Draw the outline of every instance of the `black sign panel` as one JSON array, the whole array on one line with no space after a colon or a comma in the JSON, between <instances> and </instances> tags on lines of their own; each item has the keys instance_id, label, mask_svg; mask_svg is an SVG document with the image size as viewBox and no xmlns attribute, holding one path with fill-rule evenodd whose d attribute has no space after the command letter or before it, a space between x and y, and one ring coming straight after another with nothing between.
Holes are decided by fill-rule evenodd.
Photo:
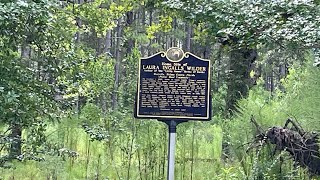
<instances>
[{"instance_id":1,"label":"black sign panel","mask_svg":"<svg viewBox=\"0 0 320 180\"><path fill-rule=\"evenodd\" d=\"M210 114L211 109L210 100L210 64L209 60L201 59L190 53L184 53L180 48L172 48L165 52L161 52L145 59L140 59L136 102L135 115L138 118L176 119L205 120L211 119Z\"/></svg>"}]
</instances>

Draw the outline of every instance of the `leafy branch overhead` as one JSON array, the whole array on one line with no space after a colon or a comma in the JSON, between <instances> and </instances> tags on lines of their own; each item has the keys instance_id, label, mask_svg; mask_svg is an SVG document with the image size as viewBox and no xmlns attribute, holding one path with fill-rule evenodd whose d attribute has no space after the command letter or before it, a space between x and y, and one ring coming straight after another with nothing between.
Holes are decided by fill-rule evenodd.
<instances>
[{"instance_id":1,"label":"leafy branch overhead","mask_svg":"<svg viewBox=\"0 0 320 180\"><path fill-rule=\"evenodd\" d=\"M98 0L94 1L80 4L69 4L66 9L73 12L77 19L81 19L82 23L77 22L78 27L84 31L89 32L94 31L98 33L98 35L102 37L106 35L107 31L112 29L117 26L116 20L122 17L124 13L128 12L128 11L132 10L132 3L128 2L125 2L121 4L117 4L113 2L111 3L105 0Z\"/></svg>"},{"instance_id":2,"label":"leafy branch overhead","mask_svg":"<svg viewBox=\"0 0 320 180\"><path fill-rule=\"evenodd\" d=\"M312 0L304 1L287 1L283 0L277 1L268 0L266 1L243 1L239 0L223 1L191 1L169 0L162 3L166 6L182 11L184 16L189 19L196 22L207 22L207 27L213 35L219 38L225 38L224 41L228 41L245 46L253 46L260 44L277 43L281 45L298 44L306 48L320 48L320 4Z\"/></svg>"}]
</instances>

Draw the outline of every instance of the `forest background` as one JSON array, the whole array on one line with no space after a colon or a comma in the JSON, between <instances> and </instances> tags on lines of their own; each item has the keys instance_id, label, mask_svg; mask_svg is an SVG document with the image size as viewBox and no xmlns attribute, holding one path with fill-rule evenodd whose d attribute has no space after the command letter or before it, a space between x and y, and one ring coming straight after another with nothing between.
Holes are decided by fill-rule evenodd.
<instances>
[{"instance_id":1,"label":"forest background","mask_svg":"<svg viewBox=\"0 0 320 180\"><path fill-rule=\"evenodd\" d=\"M0 0L0 179L162 179L166 179L167 139L167 127L162 123L155 120L140 120L133 118L134 101L137 81L137 63L139 59L167 49L171 47L178 47L211 61L212 67L211 91L212 95L212 120L208 122L193 121L179 125L177 134L176 167L176 179L299 179L320 178L309 173L307 169L296 165L289 154L284 151L274 151L275 145L269 144L250 150L250 144L257 134L257 130L250 120L252 116L264 129L275 126L283 126L288 118L295 120L306 131L320 131L320 70L318 66L320 59L320 0L259 0L255 1L243 0L200 0L196 1L180 0L19 0Z\"/></svg>"}]
</instances>

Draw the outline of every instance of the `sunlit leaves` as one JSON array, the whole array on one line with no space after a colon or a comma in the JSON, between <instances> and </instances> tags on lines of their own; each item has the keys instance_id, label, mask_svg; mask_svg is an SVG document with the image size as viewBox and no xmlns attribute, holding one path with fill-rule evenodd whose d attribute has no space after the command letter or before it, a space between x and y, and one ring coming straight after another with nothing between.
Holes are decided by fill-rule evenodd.
<instances>
[{"instance_id":1,"label":"sunlit leaves","mask_svg":"<svg viewBox=\"0 0 320 180\"><path fill-rule=\"evenodd\" d=\"M168 16L160 16L159 19L159 23L157 24L153 24L149 26L146 28L147 36L150 40L151 39L155 38L154 34L158 32L168 32L173 29L172 28L171 25L173 20L172 17Z\"/></svg>"},{"instance_id":2,"label":"sunlit leaves","mask_svg":"<svg viewBox=\"0 0 320 180\"><path fill-rule=\"evenodd\" d=\"M312 1L241 1L237 0L225 1L188 1L168 0L163 3L169 7L183 11L187 18L200 22L205 22L210 26L209 29L214 36L224 37L233 36L240 40L235 43L245 46L253 46L259 43L268 43L272 42L287 43L295 43L307 47L319 47L320 17L320 11L319 4L316 4Z\"/></svg>"},{"instance_id":3,"label":"sunlit leaves","mask_svg":"<svg viewBox=\"0 0 320 180\"><path fill-rule=\"evenodd\" d=\"M103 0L96 0L98 1L87 2L80 4L71 4L66 8L75 14L75 16L78 20L77 24L80 29L87 31L93 30L101 37L105 36L107 31L115 27L116 25L115 21L123 16L124 13L132 9L131 3L125 1L118 4L113 2L109 4L109 1Z\"/></svg>"},{"instance_id":4,"label":"sunlit leaves","mask_svg":"<svg viewBox=\"0 0 320 180\"><path fill-rule=\"evenodd\" d=\"M146 28L147 36L150 40L151 39L155 38L154 34L160 30L160 25L151 25Z\"/></svg>"}]
</instances>

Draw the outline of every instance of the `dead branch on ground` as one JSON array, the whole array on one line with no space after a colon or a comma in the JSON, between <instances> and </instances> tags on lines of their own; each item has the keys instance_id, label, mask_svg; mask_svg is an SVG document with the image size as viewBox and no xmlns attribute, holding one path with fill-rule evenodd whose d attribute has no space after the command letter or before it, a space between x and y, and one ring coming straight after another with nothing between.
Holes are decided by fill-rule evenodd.
<instances>
[{"instance_id":1,"label":"dead branch on ground","mask_svg":"<svg viewBox=\"0 0 320 180\"><path fill-rule=\"evenodd\" d=\"M301 126L297 123L290 119L287 120L284 127L273 127L266 130L263 130L253 117L251 117L251 121L257 129L258 134L255 139L254 143L250 145L249 149L260 147L266 143L276 144L276 149L274 150L281 151L287 151L291 156L295 162L297 164L304 168L308 168L309 172L313 175L320 175L320 164L319 139L319 134L314 132L307 132L303 130ZM289 124L292 126L289 129Z\"/></svg>"}]
</instances>

